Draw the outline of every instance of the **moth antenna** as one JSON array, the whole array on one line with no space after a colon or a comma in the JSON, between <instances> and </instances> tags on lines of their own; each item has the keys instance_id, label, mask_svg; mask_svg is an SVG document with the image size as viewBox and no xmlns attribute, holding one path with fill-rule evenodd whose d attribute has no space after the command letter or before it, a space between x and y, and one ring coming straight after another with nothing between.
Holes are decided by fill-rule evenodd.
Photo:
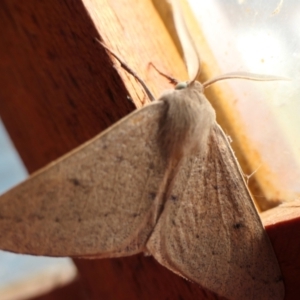
<instances>
[{"instance_id":1,"label":"moth antenna","mask_svg":"<svg viewBox=\"0 0 300 300\"><path fill-rule=\"evenodd\" d=\"M155 101L156 100L152 93L151 93L149 89L145 83L130 67L124 62L119 58L119 56L110 49L102 42L96 38L94 39L102 46L113 56L118 60L122 68L134 77L142 86L144 90L151 102Z\"/></svg>"},{"instance_id":2,"label":"moth antenna","mask_svg":"<svg viewBox=\"0 0 300 300\"><path fill-rule=\"evenodd\" d=\"M173 12L173 18L175 26L184 54L186 66L190 74L192 68L194 64L198 64L198 68L196 74L194 74L192 79L187 84L191 84L196 81L199 76L201 72L201 61L199 53L197 50L194 39L192 37L182 13L181 14L181 9L180 4L178 0L171 0L171 4ZM191 59L187 59L193 56L193 61Z\"/></svg>"},{"instance_id":3,"label":"moth antenna","mask_svg":"<svg viewBox=\"0 0 300 300\"><path fill-rule=\"evenodd\" d=\"M149 64L162 76L168 79L171 84L176 85L180 82L179 81L173 77L170 76L162 72L151 62Z\"/></svg>"},{"instance_id":4,"label":"moth antenna","mask_svg":"<svg viewBox=\"0 0 300 300\"><path fill-rule=\"evenodd\" d=\"M197 54L197 56L199 60L199 65L198 70L195 76L189 83L190 84L195 82L200 75L201 73L201 69L200 58Z\"/></svg>"},{"instance_id":5,"label":"moth antenna","mask_svg":"<svg viewBox=\"0 0 300 300\"><path fill-rule=\"evenodd\" d=\"M232 79L241 79L257 81L268 81L287 80L291 80L290 78L270 75L264 75L252 73L244 72L231 72L233 73L228 73L214 78L203 83L203 87L206 88L212 84L219 81L223 80Z\"/></svg>"}]
</instances>

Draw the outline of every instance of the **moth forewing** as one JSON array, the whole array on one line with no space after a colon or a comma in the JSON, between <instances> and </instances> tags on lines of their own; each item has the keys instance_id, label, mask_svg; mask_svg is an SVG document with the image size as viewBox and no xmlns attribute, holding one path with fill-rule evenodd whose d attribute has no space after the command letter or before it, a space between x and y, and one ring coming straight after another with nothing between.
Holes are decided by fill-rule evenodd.
<instances>
[{"instance_id":1,"label":"moth forewing","mask_svg":"<svg viewBox=\"0 0 300 300\"><path fill-rule=\"evenodd\" d=\"M27 180L0 197L0 249L25 254L46 255L50 256L113 257L131 255L142 251L159 215L160 204L164 187L166 163L160 153L157 142L158 127L165 108L164 103L156 102L134 112L95 138L32 176Z\"/></svg>"}]
</instances>

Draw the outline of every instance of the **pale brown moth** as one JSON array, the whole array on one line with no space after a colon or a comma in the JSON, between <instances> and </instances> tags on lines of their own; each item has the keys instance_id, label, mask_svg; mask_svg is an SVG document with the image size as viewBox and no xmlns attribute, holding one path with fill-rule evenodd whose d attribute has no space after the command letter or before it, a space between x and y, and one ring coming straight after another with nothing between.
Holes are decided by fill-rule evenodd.
<instances>
[{"instance_id":1,"label":"pale brown moth","mask_svg":"<svg viewBox=\"0 0 300 300\"><path fill-rule=\"evenodd\" d=\"M159 99L127 116L93 139L33 175L27 180L0 197L0 249L25 254L90 258L103 258L127 256L143 252L153 255L157 261L177 274L229 299L284 299L284 289L280 270L271 245L255 208L236 159L225 134L217 123L214 110L203 94L203 89L216 80L202 84L194 80L190 82L179 83L175 89L164 93ZM238 76L232 74L218 79L224 79Z\"/></svg>"}]
</instances>

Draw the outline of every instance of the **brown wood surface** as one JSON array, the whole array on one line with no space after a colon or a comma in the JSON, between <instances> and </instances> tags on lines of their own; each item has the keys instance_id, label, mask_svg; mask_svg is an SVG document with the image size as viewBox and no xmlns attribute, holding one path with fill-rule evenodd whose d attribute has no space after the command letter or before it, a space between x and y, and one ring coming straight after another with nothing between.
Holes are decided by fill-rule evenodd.
<instances>
[{"instance_id":1,"label":"brown wood surface","mask_svg":"<svg viewBox=\"0 0 300 300\"><path fill-rule=\"evenodd\" d=\"M60 286L49 292L45 294L36 296L36 297L27 298L26 300L86 300L90 299L88 292L85 288L81 278L76 278L76 279L72 281L72 282L62 286Z\"/></svg>"},{"instance_id":2,"label":"brown wood surface","mask_svg":"<svg viewBox=\"0 0 300 300\"><path fill-rule=\"evenodd\" d=\"M298 199L296 201L284 204L275 208L269 210L261 214L261 217L270 239L279 262L285 284L286 294L285 299L300 299L300 224L300 203Z\"/></svg>"},{"instance_id":3,"label":"brown wood surface","mask_svg":"<svg viewBox=\"0 0 300 300\"><path fill-rule=\"evenodd\" d=\"M156 96L167 87L168 83L164 80L149 66L149 61L176 78L186 78L184 66L154 8L149 0L131 1L120 0L107 2L103 0L61 1L48 1L30 0L26 1L2 0L0 6L0 115L17 149L30 173L40 168L91 138L146 101L146 96L134 79L117 67L121 75L114 69L111 59L107 54L95 41L95 37L101 38L108 46L116 51L144 80ZM84 285L76 288L82 291L88 299L220 299L209 292L202 290L196 285L181 278L161 266L151 257L137 255L131 257L115 259L91 260L74 260ZM277 208L273 218L272 211L266 220L267 230L273 244L281 266L286 286L287 299L297 299L300 294L300 262L298 258L299 236L299 207L290 209L298 212L292 216L288 214L282 219L279 218L281 208ZM41 299L59 299L59 290L54 294ZM281 220L276 226L271 223L277 219ZM127 94L134 101L135 105L127 99Z\"/></svg>"}]
</instances>

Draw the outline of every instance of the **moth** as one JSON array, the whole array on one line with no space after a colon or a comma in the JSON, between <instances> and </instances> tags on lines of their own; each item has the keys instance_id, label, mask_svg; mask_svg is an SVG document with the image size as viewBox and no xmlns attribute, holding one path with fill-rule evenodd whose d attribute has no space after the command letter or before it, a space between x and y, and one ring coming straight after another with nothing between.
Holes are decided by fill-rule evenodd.
<instances>
[{"instance_id":1,"label":"moth","mask_svg":"<svg viewBox=\"0 0 300 300\"><path fill-rule=\"evenodd\" d=\"M94 138L33 175L28 179L0 197L0 249L25 254L90 258L106 258L128 256L143 252L151 255L161 264L177 274L229 299L284 299L284 289L280 270L273 250L254 205L237 161L226 136L216 121L215 111L203 93L204 88L216 80L201 84L194 79L190 82L178 83L174 90L165 92L159 99L130 114ZM218 79L231 78L231 74Z\"/></svg>"}]
</instances>

